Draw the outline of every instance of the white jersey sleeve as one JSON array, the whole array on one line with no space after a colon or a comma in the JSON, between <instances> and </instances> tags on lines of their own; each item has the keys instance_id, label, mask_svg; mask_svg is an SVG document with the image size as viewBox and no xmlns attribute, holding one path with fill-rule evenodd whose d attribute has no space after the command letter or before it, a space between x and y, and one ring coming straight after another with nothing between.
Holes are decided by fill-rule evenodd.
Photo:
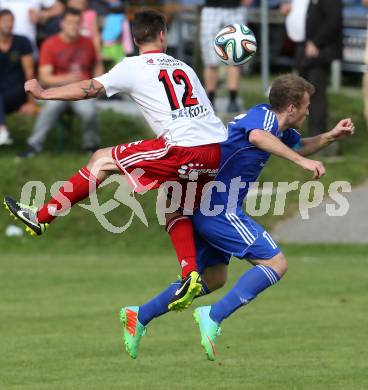
<instances>
[{"instance_id":1,"label":"white jersey sleeve","mask_svg":"<svg viewBox=\"0 0 368 390\"><path fill-rule=\"evenodd\" d=\"M120 92L130 93L132 92L135 80L135 75L134 68L132 65L132 61L129 60L129 58L125 58L125 59L116 65L107 73L95 78L95 80L99 81L103 85L106 92L107 97L110 97Z\"/></svg>"},{"instance_id":2,"label":"white jersey sleeve","mask_svg":"<svg viewBox=\"0 0 368 390\"><path fill-rule=\"evenodd\" d=\"M227 130L221 121L214 113L213 108L194 70L181 61L162 53L153 52L126 58L107 73L95 79L103 85L108 97L119 92L127 93L135 101L151 128L156 134L179 146L196 146L213 143L218 143L227 140Z\"/></svg>"}]
</instances>

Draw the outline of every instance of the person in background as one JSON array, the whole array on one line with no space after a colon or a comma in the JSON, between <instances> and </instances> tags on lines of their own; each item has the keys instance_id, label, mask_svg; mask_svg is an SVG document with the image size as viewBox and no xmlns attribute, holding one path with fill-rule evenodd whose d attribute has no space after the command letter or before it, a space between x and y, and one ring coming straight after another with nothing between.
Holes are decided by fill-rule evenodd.
<instances>
[{"instance_id":1,"label":"person in background","mask_svg":"<svg viewBox=\"0 0 368 390\"><path fill-rule=\"evenodd\" d=\"M41 47L39 74L40 80L44 86L49 87L61 86L73 82L98 76L99 64L98 57L91 39L80 36L80 29L82 18L80 11L73 9L66 9L61 20L61 32L48 38ZM56 101L46 101L37 119L31 135L28 139L28 148L18 156L22 158L32 157L41 152L48 133L61 114L68 108L74 111L81 119L83 137L82 142L82 148L88 152L92 152L98 149L100 141L97 120L96 100L69 101L55 100Z\"/></svg>"},{"instance_id":2,"label":"person in background","mask_svg":"<svg viewBox=\"0 0 368 390\"><path fill-rule=\"evenodd\" d=\"M306 20L307 12L310 0L283 0L280 6L280 11L285 17L285 25L287 34L289 39L293 42L294 46L294 66L298 73L301 73L301 59L304 55L304 51L306 34Z\"/></svg>"},{"instance_id":3,"label":"person in background","mask_svg":"<svg viewBox=\"0 0 368 390\"><path fill-rule=\"evenodd\" d=\"M26 37L30 40L35 56L38 52L36 41L36 25L42 20L45 22L57 12L57 5L55 0L0 0L0 9L8 9L14 14L14 33L17 35L22 35Z\"/></svg>"},{"instance_id":4,"label":"person in background","mask_svg":"<svg viewBox=\"0 0 368 390\"><path fill-rule=\"evenodd\" d=\"M104 17L108 12L108 6L107 2L110 0L90 0L90 8L96 11L100 18L101 16Z\"/></svg>"},{"instance_id":5,"label":"person in background","mask_svg":"<svg viewBox=\"0 0 368 390\"><path fill-rule=\"evenodd\" d=\"M292 0L289 6L284 6L284 14L288 14L287 19L287 29L289 36L292 40L297 42L295 62L298 73L310 82L316 87L316 92L311 98L310 113L308 123L309 136L319 135L327 126L328 108L327 93L327 89L330 73L331 62L342 57L342 0Z\"/></svg>"},{"instance_id":6,"label":"person in background","mask_svg":"<svg viewBox=\"0 0 368 390\"><path fill-rule=\"evenodd\" d=\"M19 110L22 114L29 115L34 114L37 108L33 99L30 95L27 96L24 90L24 81L34 78L34 66L30 41L25 37L13 34L14 16L10 10L0 10L0 114L0 145L11 145L13 142L6 124L6 114Z\"/></svg>"},{"instance_id":7,"label":"person in background","mask_svg":"<svg viewBox=\"0 0 368 390\"><path fill-rule=\"evenodd\" d=\"M77 9L82 12L82 16L81 35L88 37L93 39L97 52L100 53L100 37L98 17L96 10L90 7L91 1L85 0L56 0L53 7L41 11L40 16L38 21L41 25L41 35L44 39L59 32L60 32L60 23L61 17L66 8L72 8ZM43 19L48 16L48 21Z\"/></svg>"},{"instance_id":8,"label":"person in background","mask_svg":"<svg viewBox=\"0 0 368 390\"><path fill-rule=\"evenodd\" d=\"M104 20L102 32L102 57L113 66L122 60L127 55L134 53L134 47L131 33L129 20L125 15L125 8L121 0L105 0L105 2L108 6L108 11Z\"/></svg>"},{"instance_id":9,"label":"person in background","mask_svg":"<svg viewBox=\"0 0 368 390\"><path fill-rule=\"evenodd\" d=\"M220 0L206 0L201 13L201 42L202 60L204 64L204 82L207 93L210 100L213 105L215 104L216 91L219 78L219 66L221 63L213 48L213 42L216 35L222 28L231 23L238 23L242 24L246 23L246 6L250 6L253 0L230 0L226 1ZM227 109L228 113L235 113L240 111L237 99L240 82L240 75L241 67L227 66L227 83L229 98Z\"/></svg>"},{"instance_id":10,"label":"person in background","mask_svg":"<svg viewBox=\"0 0 368 390\"><path fill-rule=\"evenodd\" d=\"M100 43L100 34L97 14L95 10L91 9L89 6L89 0L68 0L66 4L68 8L73 8L79 10L82 14L81 35L92 39L94 43L95 47L97 53L100 53L101 46Z\"/></svg>"},{"instance_id":11,"label":"person in background","mask_svg":"<svg viewBox=\"0 0 368 390\"><path fill-rule=\"evenodd\" d=\"M101 74L104 70L102 60L106 61L109 66L113 66L122 60L126 54L132 54L134 47L131 36L129 20L124 15L125 8L122 1L118 0L106 0L101 3L104 7L105 13L102 26L102 34L100 34L100 24L97 11L91 7L92 1L84 0L58 0L58 2L64 8L71 8L78 9L82 14L82 20L81 35L91 38L95 44L96 52L101 55Z\"/></svg>"},{"instance_id":12,"label":"person in background","mask_svg":"<svg viewBox=\"0 0 368 390\"><path fill-rule=\"evenodd\" d=\"M100 33L98 17L97 12L89 7L89 0L67 0L67 8L73 8L78 10L82 13L81 35L88 38L92 39L98 56L98 64L97 73L101 75L104 71L104 67L100 56L101 50L101 37Z\"/></svg>"},{"instance_id":13,"label":"person in background","mask_svg":"<svg viewBox=\"0 0 368 390\"><path fill-rule=\"evenodd\" d=\"M37 36L38 48L42 45L43 41L52 35L57 34L60 30L60 23L61 17L65 9L65 5L61 1L55 0L51 7L47 7L43 6L40 12L38 13L36 21L37 21Z\"/></svg>"}]
</instances>

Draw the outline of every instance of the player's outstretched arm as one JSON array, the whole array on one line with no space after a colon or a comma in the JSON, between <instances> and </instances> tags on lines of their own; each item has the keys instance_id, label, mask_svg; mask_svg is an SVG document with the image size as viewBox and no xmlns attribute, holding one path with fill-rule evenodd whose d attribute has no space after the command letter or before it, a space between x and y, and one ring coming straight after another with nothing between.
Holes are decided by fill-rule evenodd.
<instances>
[{"instance_id":1,"label":"player's outstretched arm","mask_svg":"<svg viewBox=\"0 0 368 390\"><path fill-rule=\"evenodd\" d=\"M24 87L26 92L30 93L35 99L42 100L61 100L70 101L88 99L97 97L105 94L105 90L102 84L96 80L92 79L80 81L62 86L53 88L43 89L39 83L35 78L26 82Z\"/></svg>"},{"instance_id":2,"label":"player's outstretched arm","mask_svg":"<svg viewBox=\"0 0 368 390\"><path fill-rule=\"evenodd\" d=\"M302 156L290 148L282 142L276 137L272 134L263 130L259 129L255 129L250 132L249 139L250 142L259 148L270 153L291 161L304 169L308 170L313 172L313 179L317 179L324 175L325 169L322 163L318 161L308 159Z\"/></svg>"},{"instance_id":3,"label":"player's outstretched arm","mask_svg":"<svg viewBox=\"0 0 368 390\"><path fill-rule=\"evenodd\" d=\"M303 138L301 140L301 147L297 151L300 155L304 156L308 156L324 148L335 141L340 140L346 137L354 134L355 130L354 124L350 118L346 118L338 122L336 126L332 130L313 137Z\"/></svg>"}]
</instances>

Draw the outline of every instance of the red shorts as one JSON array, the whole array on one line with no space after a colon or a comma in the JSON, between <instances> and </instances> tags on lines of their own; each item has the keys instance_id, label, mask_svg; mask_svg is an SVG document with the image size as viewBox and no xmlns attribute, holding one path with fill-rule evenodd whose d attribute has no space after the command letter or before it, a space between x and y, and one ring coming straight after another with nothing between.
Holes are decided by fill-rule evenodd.
<instances>
[{"instance_id":1,"label":"red shorts","mask_svg":"<svg viewBox=\"0 0 368 390\"><path fill-rule=\"evenodd\" d=\"M112 150L112 156L118 167L127 177L130 184L135 192L140 192L158 188L162 184L169 181L179 182L184 186L183 195L186 191L187 182L196 182L196 205L198 205L199 199L204 185L209 182L214 180L218 170L220 162L220 148L219 144L211 144L199 146L189 147L176 146L163 138L152 139L117 145ZM194 191L194 186L191 184L191 190Z\"/></svg>"}]
</instances>

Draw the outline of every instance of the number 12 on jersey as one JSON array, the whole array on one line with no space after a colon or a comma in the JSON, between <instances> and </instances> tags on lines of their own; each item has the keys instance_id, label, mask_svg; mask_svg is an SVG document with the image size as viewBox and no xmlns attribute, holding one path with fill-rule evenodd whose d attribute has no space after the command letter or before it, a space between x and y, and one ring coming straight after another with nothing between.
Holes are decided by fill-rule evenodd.
<instances>
[{"instance_id":1,"label":"number 12 on jersey","mask_svg":"<svg viewBox=\"0 0 368 390\"><path fill-rule=\"evenodd\" d=\"M197 105L199 103L196 97L192 96L193 90L192 85L188 76L184 71L180 69L176 69L172 74L173 80L177 85L184 83L185 89L184 93L181 100L183 107L189 107ZM163 83L172 111L179 109L180 105L178 99L174 86L167 71L168 70L161 70L158 77L159 81Z\"/></svg>"}]
</instances>

